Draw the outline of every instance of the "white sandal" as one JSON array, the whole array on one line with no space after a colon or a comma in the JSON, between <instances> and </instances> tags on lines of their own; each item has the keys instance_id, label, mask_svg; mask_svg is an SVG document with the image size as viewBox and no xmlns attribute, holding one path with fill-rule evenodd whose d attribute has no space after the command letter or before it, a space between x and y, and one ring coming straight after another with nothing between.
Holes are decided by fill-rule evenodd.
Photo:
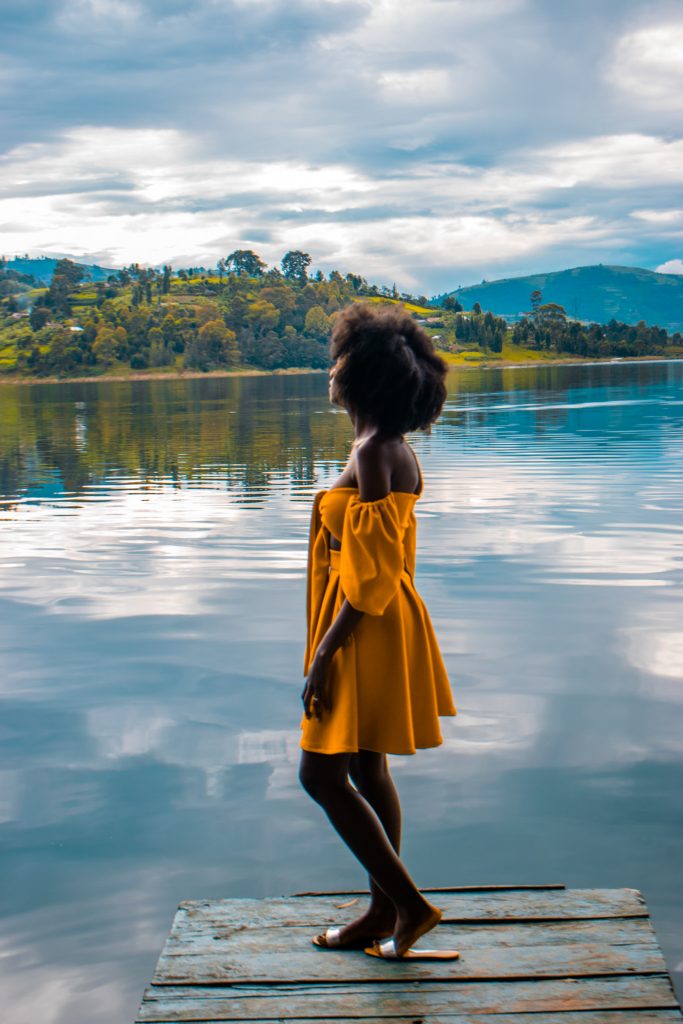
<instances>
[{"instance_id":1,"label":"white sandal","mask_svg":"<svg viewBox=\"0 0 683 1024\"><path fill-rule=\"evenodd\" d=\"M344 942L340 940L341 932L344 926L337 927L328 927L324 933L314 936L312 941L317 947L344 950L364 950L368 940L368 936L358 938L349 942Z\"/></svg>"},{"instance_id":2,"label":"white sandal","mask_svg":"<svg viewBox=\"0 0 683 1024\"><path fill-rule=\"evenodd\" d=\"M385 940L381 941L376 940L372 947L365 948L364 952L373 956L386 959L441 960L453 960L459 958L460 954L457 950L425 949L417 949L411 948L399 956L396 950L395 940L393 936Z\"/></svg>"},{"instance_id":3,"label":"white sandal","mask_svg":"<svg viewBox=\"0 0 683 1024\"><path fill-rule=\"evenodd\" d=\"M340 937L342 927L328 927L323 934L314 936L312 940L314 944L323 948L332 948L341 946Z\"/></svg>"}]
</instances>

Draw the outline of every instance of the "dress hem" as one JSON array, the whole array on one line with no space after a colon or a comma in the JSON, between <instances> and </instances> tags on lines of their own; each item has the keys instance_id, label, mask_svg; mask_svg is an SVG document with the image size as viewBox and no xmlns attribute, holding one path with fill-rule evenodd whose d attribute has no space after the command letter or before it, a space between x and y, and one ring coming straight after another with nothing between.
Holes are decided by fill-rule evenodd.
<instances>
[{"instance_id":1,"label":"dress hem","mask_svg":"<svg viewBox=\"0 0 683 1024\"><path fill-rule=\"evenodd\" d=\"M432 743L409 750L390 750L384 749L380 750L371 746L356 747L354 748L346 747L340 750L330 750L312 747L304 744L302 740L299 747L307 752L331 755L345 753L357 753L361 750L366 750L372 752L403 756L415 755L418 750L437 748L443 744L443 737L436 743Z\"/></svg>"}]
</instances>

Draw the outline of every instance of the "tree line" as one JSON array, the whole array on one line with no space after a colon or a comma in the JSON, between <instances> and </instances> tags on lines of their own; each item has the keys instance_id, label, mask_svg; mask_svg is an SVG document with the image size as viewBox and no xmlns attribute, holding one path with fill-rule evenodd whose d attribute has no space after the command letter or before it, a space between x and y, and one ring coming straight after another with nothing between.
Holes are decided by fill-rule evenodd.
<instances>
[{"instance_id":1,"label":"tree line","mask_svg":"<svg viewBox=\"0 0 683 1024\"><path fill-rule=\"evenodd\" d=\"M191 267L175 270L168 264L156 269L133 263L97 282L87 281L85 268L67 259L58 261L49 287L40 287L34 279L0 265L0 372L21 372L39 376L94 374L119 366L136 370L168 366L206 371L217 368L325 368L329 365L328 341L337 312L356 299L401 301L425 324L439 349L456 353L470 349L500 357L505 343L546 352L596 356L668 354L673 346L683 346L683 337L645 324L586 324L569 318L562 306L543 302L541 291L530 294L531 310L515 325L475 304L470 312L452 295L440 307L429 307L428 298L370 284L361 274L311 271L312 256L298 249L285 253L279 266L268 267L255 251L239 249L218 260L215 268Z\"/></svg>"},{"instance_id":2,"label":"tree line","mask_svg":"<svg viewBox=\"0 0 683 1024\"><path fill-rule=\"evenodd\" d=\"M612 356L625 356L629 357L653 354L667 354L667 348L683 346L683 337L679 331L669 335L663 328L648 325L642 320L634 325L612 320L605 325L596 323L587 324L578 320L570 319L564 307L556 303L544 303L541 291L537 290L530 294L531 309L522 320L512 327L511 339L514 344L537 350L597 357Z\"/></svg>"},{"instance_id":3,"label":"tree line","mask_svg":"<svg viewBox=\"0 0 683 1024\"><path fill-rule=\"evenodd\" d=\"M300 367L324 368L328 365L327 343L335 313L356 298L389 296L415 302L413 295L371 285L360 275L332 270L326 278L320 270L310 276L311 255L297 249L285 253L279 267L268 267L253 250L236 250L218 261L215 268L193 267L175 270L168 264L157 270L134 263L97 282L86 281L84 268L67 259L58 261L49 288L35 289L28 316L10 325L17 355L14 369L38 375L90 372L120 364L140 369L173 365L204 370L223 367L252 366L265 369ZM16 303L2 311L18 317Z\"/></svg>"}]
</instances>

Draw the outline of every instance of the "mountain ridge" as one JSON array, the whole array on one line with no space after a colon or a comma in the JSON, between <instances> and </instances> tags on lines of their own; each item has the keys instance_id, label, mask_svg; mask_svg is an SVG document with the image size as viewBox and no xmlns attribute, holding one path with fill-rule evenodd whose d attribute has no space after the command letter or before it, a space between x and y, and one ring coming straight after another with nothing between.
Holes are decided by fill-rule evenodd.
<instances>
[{"instance_id":1,"label":"mountain ridge","mask_svg":"<svg viewBox=\"0 0 683 1024\"><path fill-rule=\"evenodd\" d=\"M59 259L55 257L14 257L5 259L5 269L12 270L31 276L37 281L49 285L52 279L55 267ZM73 258L67 257L87 272L87 279L94 281L102 281L112 274L117 274L116 270L95 265L84 264Z\"/></svg>"},{"instance_id":2,"label":"mountain ridge","mask_svg":"<svg viewBox=\"0 0 683 1024\"><path fill-rule=\"evenodd\" d=\"M477 301L484 310L515 320L531 309L530 293L535 290L542 291L542 302L562 305L570 317L587 322L606 323L613 319L624 323L635 324L641 321L673 331L683 330L683 275L665 274L636 267L599 264L556 271L499 279L457 289L438 296L435 301L441 302L450 294L469 311Z\"/></svg>"}]
</instances>

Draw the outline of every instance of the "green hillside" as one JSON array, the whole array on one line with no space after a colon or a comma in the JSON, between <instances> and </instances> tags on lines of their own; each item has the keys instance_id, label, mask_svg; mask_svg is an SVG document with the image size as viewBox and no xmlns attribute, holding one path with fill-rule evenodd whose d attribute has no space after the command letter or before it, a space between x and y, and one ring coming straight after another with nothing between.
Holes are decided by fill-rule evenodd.
<instances>
[{"instance_id":1,"label":"green hillside","mask_svg":"<svg viewBox=\"0 0 683 1024\"><path fill-rule=\"evenodd\" d=\"M162 373L190 370L284 370L296 368L326 368L329 364L328 344L335 314L352 301L401 301L414 316L429 317L433 311L412 296L369 284L362 276L332 271L327 278L319 270L309 278L310 255L294 250L284 255L280 268L268 268L253 251L237 250L212 269L191 268L175 271L167 264L161 271L135 264L112 273L103 281L88 280L90 269L66 259L56 262L48 288L34 275L28 277L6 263L0 265L0 374L31 376L93 376L150 369Z\"/></svg>"},{"instance_id":2,"label":"green hillside","mask_svg":"<svg viewBox=\"0 0 683 1024\"><path fill-rule=\"evenodd\" d=\"M24 257L16 257L4 261L0 265L4 269L33 277L37 282L47 285L51 283L55 268L59 262L57 258L43 257L36 258ZM116 272L111 269L103 268L97 265L78 264L84 269L85 279L95 281L103 281L110 275Z\"/></svg>"},{"instance_id":3,"label":"green hillside","mask_svg":"<svg viewBox=\"0 0 683 1024\"><path fill-rule=\"evenodd\" d=\"M618 323L582 325L551 303L541 303L536 295L534 314L509 328L505 320L488 311L463 312L454 298L446 301L443 308L426 307L426 299L369 284L360 274L308 273L310 255L295 250L284 255L280 267L269 267L251 250L238 250L218 262L216 269L191 268L175 271L167 264L159 271L133 263L100 281L86 280L86 269L66 259L57 262L49 287L14 269L0 268L0 377L39 377L110 376L147 371L162 375L190 371L244 372L328 368L329 342L336 315L351 302L398 303L423 326L440 352L453 364L572 356L582 358L677 356L683 355L683 336L652 326Z\"/></svg>"},{"instance_id":4,"label":"green hillside","mask_svg":"<svg viewBox=\"0 0 683 1024\"><path fill-rule=\"evenodd\" d=\"M541 291L543 303L555 303L563 306L569 316L582 321L606 324L612 319L628 324L636 324L641 321L673 331L683 331L683 276L658 273L643 269L617 266L597 265L522 277L497 280L458 289L451 293L468 311L476 304L500 316L515 317L531 310L530 295L535 290Z\"/></svg>"}]
</instances>

